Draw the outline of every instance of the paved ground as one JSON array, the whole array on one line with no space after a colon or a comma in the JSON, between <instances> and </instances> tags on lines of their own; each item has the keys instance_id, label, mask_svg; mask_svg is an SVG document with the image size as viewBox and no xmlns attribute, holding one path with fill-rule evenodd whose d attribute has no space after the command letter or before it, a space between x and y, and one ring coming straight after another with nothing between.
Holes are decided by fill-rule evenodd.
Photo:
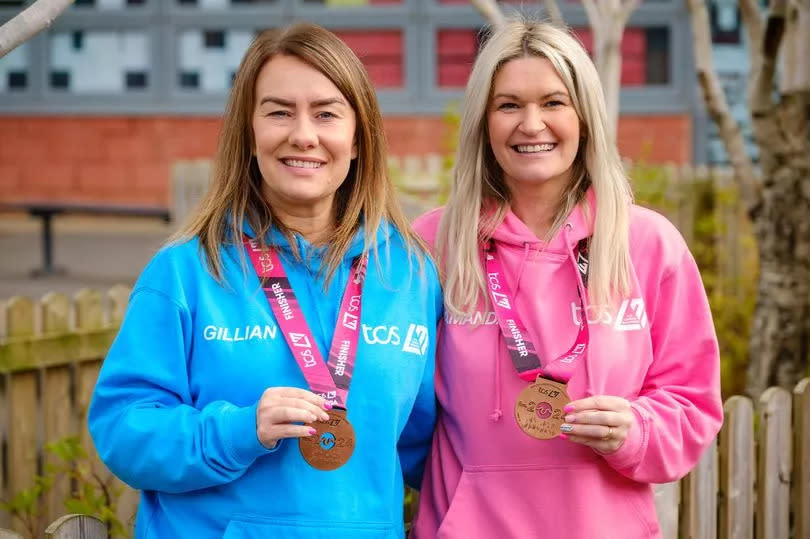
<instances>
[{"instance_id":1,"label":"paved ground","mask_svg":"<svg viewBox=\"0 0 810 539\"><path fill-rule=\"evenodd\" d=\"M156 219L67 216L55 216L53 223L53 264L65 270L63 274L45 277L33 277L31 272L42 265L40 221L23 214L0 214L0 303L17 294L37 299L50 291L58 291L71 296L84 287L91 287L103 292L115 284L132 284L151 257L173 231L173 226ZM426 209L428 205L403 200L406 213L412 218ZM0 328L4 325L0 314Z\"/></svg>"},{"instance_id":2,"label":"paved ground","mask_svg":"<svg viewBox=\"0 0 810 539\"><path fill-rule=\"evenodd\" d=\"M32 270L39 268L42 262L40 225L38 220L21 214L0 216L0 302L16 294L37 298L50 291L58 291L71 295L86 286L104 290L117 283L131 284L154 253L172 231L171 225L158 220L63 216L54 218L54 265L65 270L60 276L32 277Z\"/></svg>"}]
</instances>

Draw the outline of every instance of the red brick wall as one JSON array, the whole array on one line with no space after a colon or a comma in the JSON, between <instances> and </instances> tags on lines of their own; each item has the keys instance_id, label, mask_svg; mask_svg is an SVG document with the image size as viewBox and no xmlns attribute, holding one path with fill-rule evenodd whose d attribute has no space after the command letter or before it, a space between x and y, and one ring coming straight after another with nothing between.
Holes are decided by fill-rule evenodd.
<instances>
[{"instance_id":1,"label":"red brick wall","mask_svg":"<svg viewBox=\"0 0 810 539\"><path fill-rule=\"evenodd\" d=\"M207 158L214 154L220 123L218 118L192 117L0 117L0 201L31 199L87 201L150 204L164 206L169 204L169 179L171 163L180 159ZM621 118L618 144L623 155L658 162L670 161L682 163L691 161L691 121L686 115ZM399 155L444 152L447 147L447 126L441 117L392 117L385 120L390 152Z\"/></svg>"}]
</instances>

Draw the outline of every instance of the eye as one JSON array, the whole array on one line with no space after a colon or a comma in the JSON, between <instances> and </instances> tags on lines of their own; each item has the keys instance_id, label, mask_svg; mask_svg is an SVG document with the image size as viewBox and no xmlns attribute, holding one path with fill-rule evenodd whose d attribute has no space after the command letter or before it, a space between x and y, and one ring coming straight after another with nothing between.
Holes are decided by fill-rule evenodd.
<instances>
[{"instance_id":1,"label":"eye","mask_svg":"<svg viewBox=\"0 0 810 539\"><path fill-rule=\"evenodd\" d=\"M284 118L289 117L291 116L291 112L287 110L273 110L266 113L266 116L270 117L279 118Z\"/></svg>"},{"instance_id":2,"label":"eye","mask_svg":"<svg viewBox=\"0 0 810 539\"><path fill-rule=\"evenodd\" d=\"M505 111L510 110L514 110L518 108L517 104L513 102L504 102L500 104L499 104L497 108L497 110L503 110Z\"/></svg>"},{"instance_id":3,"label":"eye","mask_svg":"<svg viewBox=\"0 0 810 539\"><path fill-rule=\"evenodd\" d=\"M545 103L545 106L548 107L554 108L555 107L565 106L565 103L559 100L552 100Z\"/></svg>"},{"instance_id":4,"label":"eye","mask_svg":"<svg viewBox=\"0 0 810 539\"><path fill-rule=\"evenodd\" d=\"M333 119L339 117L334 113L330 111L320 111L322 112L318 112L316 116L318 119L327 120Z\"/></svg>"}]
</instances>

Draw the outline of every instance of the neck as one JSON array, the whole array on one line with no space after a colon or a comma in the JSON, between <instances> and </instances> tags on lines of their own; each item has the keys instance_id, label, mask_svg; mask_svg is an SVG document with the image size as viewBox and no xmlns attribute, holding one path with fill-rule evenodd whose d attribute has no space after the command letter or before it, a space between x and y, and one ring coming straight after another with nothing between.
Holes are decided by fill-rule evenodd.
<instances>
[{"instance_id":1,"label":"neck","mask_svg":"<svg viewBox=\"0 0 810 539\"><path fill-rule=\"evenodd\" d=\"M335 221L334 208L331 200L324 203L319 202L314 205L302 206L290 206L278 204L271 204L274 215L288 228L300 234L313 245L325 244L330 238L335 228Z\"/></svg>"},{"instance_id":2,"label":"neck","mask_svg":"<svg viewBox=\"0 0 810 539\"><path fill-rule=\"evenodd\" d=\"M562 193L557 189L551 189L551 185L544 184L528 186L524 185L517 185L513 182L510 186L511 198L511 210L535 235L538 239L546 240L558 212Z\"/></svg>"}]
</instances>

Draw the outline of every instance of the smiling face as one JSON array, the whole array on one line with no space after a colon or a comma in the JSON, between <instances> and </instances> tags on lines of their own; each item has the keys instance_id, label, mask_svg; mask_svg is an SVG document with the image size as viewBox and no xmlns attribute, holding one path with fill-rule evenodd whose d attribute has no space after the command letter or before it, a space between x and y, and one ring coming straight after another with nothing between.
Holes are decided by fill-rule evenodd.
<instances>
[{"instance_id":1,"label":"smiling face","mask_svg":"<svg viewBox=\"0 0 810 539\"><path fill-rule=\"evenodd\" d=\"M269 60L260 70L255 87L255 105L252 121L254 140L254 151L263 180L263 194L274 210L299 213L331 209L335 193L346 178L352 161L356 156L355 133L356 121L355 112L335 85L318 70L294 56L278 55Z\"/></svg>"},{"instance_id":2,"label":"smiling face","mask_svg":"<svg viewBox=\"0 0 810 539\"><path fill-rule=\"evenodd\" d=\"M487 112L487 122L490 146L497 161L504 173L504 180L513 194L538 190L552 197L559 197L571 179L572 168L580 143L580 121L564 83L548 59L534 56L512 59L501 67L494 79Z\"/></svg>"}]
</instances>

